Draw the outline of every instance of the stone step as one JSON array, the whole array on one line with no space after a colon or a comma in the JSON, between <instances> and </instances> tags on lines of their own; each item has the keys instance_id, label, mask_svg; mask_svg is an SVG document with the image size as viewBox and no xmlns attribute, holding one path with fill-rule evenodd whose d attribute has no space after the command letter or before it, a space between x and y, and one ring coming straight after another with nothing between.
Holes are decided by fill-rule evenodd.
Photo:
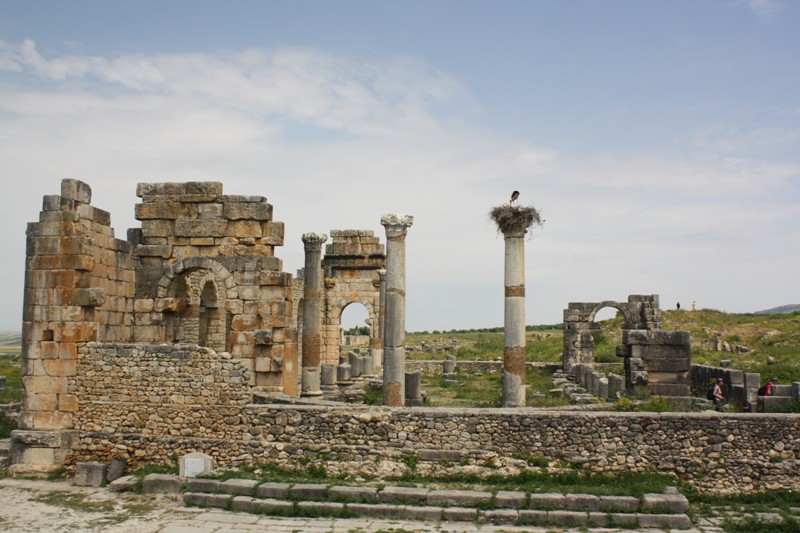
<instances>
[{"instance_id":1,"label":"stone step","mask_svg":"<svg viewBox=\"0 0 800 533\"><path fill-rule=\"evenodd\" d=\"M0 439L0 459L9 457L10 451L10 439Z\"/></svg>"},{"instance_id":2,"label":"stone step","mask_svg":"<svg viewBox=\"0 0 800 533\"><path fill-rule=\"evenodd\" d=\"M483 491L451 490L435 490L422 487L385 487L379 490L373 487L340 487L321 484L262 483L249 480L234 480L189 479L183 496L185 505L218 508L252 513L371 517L371 518L462 521L479 521L502 524L553 524L576 527L621 525L678 529L691 527L691 521L685 513L688 508L688 500L671 487L664 493L644 495L641 499L629 496L600 496L588 494L528 493L518 491L499 491L495 494Z\"/></svg>"}]
</instances>

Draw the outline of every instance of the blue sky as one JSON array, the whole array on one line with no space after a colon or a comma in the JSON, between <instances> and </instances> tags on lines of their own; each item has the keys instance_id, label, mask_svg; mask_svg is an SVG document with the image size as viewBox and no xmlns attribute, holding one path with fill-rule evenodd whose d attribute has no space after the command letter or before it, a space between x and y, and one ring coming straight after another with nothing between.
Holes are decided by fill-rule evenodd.
<instances>
[{"instance_id":1,"label":"blue sky","mask_svg":"<svg viewBox=\"0 0 800 533\"><path fill-rule=\"evenodd\" d=\"M137 223L133 217L136 182L222 180L226 193L265 195L286 227L286 245L277 253L290 273L303 265L301 233L351 228L372 229L383 238L380 215L394 211L416 216L408 237L408 329L478 328L503 324L503 244L486 214L518 188L521 202L539 208L547 222L526 241L527 322L558 323L569 301L625 300L628 294L660 294L663 308L692 305L743 313L800 301L797 279L800 219L800 3L775 0L608 1L200 2L22 2L0 2L0 173L9 198L0 214L0 242L8 260L0 273L0 330L20 329L26 222L36 220L43 194L57 194L61 178L80 178L93 186L93 204L110 212L118 238Z\"/></svg>"}]
</instances>

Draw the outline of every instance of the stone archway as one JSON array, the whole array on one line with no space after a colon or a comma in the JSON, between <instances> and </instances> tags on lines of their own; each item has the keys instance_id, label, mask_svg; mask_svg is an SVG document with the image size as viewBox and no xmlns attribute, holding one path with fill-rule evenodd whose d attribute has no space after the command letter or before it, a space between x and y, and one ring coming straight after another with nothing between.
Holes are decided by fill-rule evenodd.
<instances>
[{"instance_id":1,"label":"stone archway","mask_svg":"<svg viewBox=\"0 0 800 533\"><path fill-rule=\"evenodd\" d=\"M370 322L370 347L382 346L380 335L380 271L385 268L386 258L383 246L371 230L331 230L332 243L326 245L324 256L322 260L323 272L323 299L321 363L339 364L341 315L347 305L359 303L366 308Z\"/></svg>"},{"instance_id":2,"label":"stone archway","mask_svg":"<svg viewBox=\"0 0 800 533\"><path fill-rule=\"evenodd\" d=\"M171 266L158 282L158 302L164 314L162 339L166 342L187 342L209 347L217 351L229 350L229 324L232 318L226 310L226 303L230 294L235 301L238 292L230 272L215 260L208 258L192 257L177 262Z\"/></svg>"},{"instance_id":3,"label":"stone archway","mask_svg":"<svg viewBox=\"0 0 800 533\"><path fill-rule=\"evenodd\" d=\"M594 364L594 341L591 333L599 327L593 322L596 315L601 309L610 307L618 310L623 316L623 330L645 330L658 329L660 325L660 312L657 295L630 295L627 302L621 302L609 300L593 303L569 303L568 308L564 310L564 340L563 363L564 369L569 372L575 364Z\"/></svg>"}]
</instances>

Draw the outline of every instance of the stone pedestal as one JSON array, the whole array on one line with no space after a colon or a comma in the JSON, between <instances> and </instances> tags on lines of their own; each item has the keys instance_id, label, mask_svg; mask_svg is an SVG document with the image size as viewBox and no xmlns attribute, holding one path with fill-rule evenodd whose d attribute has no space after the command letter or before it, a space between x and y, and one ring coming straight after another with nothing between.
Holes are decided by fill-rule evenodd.
<instances>
[{"instance_id":1,"label":"stone pedestal","mask_svg":"<svg viewBox=\"0 0 800 533\"><path fill-rule=\"evenodd\" d=\"M415 371L405 373L405 406L423 406L423 401L421 383L421 371Z\"/></svg>"},{"instance_id":2,"label":"stone pedestal","mask_svg":"<svg viewBox=\"0 0 800 533\"><path fill-rule=\"evenodd\" d=\"M406 215L388 214L381 217L381 224L385 227L387 238L385 313L384 340L384 374L383 405L400 406L404 405L405 395L405 354L404 349L405 327L405 239L408 229L413 223L413 217Z\"/></svg>"}]
</instances>

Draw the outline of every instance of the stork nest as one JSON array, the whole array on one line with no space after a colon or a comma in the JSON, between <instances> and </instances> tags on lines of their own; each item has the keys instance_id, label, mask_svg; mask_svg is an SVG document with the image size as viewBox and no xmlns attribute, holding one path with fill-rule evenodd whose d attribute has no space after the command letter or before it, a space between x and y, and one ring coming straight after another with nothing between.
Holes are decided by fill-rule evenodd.
<instances>
[{"instance_id":1,"label":"stork nest","mask_svg":"<svg viewBox=\"0 0 800 533\"><path fill-rule=\"evenodd\" d=\"M503 204L492 209L489 214L491 219L497 224L499 231L505 234L511 234L518 233L523 234L533 227L542 225L543 221L538 211L533 206L515 206L508 204Z\"/></svg>"}]
</instances>

